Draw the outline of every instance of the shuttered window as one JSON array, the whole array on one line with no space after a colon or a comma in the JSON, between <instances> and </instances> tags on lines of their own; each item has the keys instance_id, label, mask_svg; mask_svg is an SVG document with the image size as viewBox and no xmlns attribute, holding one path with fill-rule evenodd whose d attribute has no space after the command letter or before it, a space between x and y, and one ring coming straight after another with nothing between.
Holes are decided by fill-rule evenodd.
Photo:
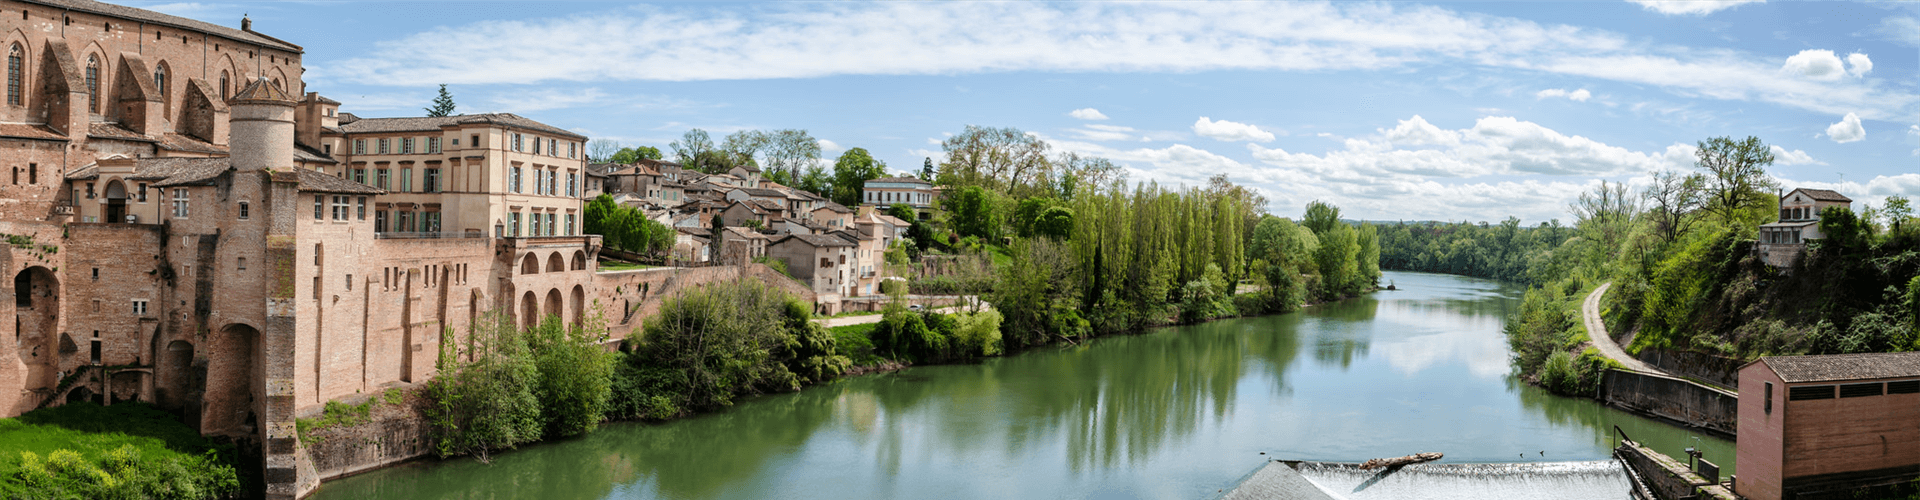
<instances>
[{"instance_id":1,"label":"shuttered window","mask_svg":"<svg viewBox=\"0 0 1920 500\"><path fill-rule=\"evenodd\" d=\"M1827 385L1815 386L1789 387L1789 400L1793 401L1827 399L1831 399L1835 398L1835 386Z\"/></svg>"}]
</instances>

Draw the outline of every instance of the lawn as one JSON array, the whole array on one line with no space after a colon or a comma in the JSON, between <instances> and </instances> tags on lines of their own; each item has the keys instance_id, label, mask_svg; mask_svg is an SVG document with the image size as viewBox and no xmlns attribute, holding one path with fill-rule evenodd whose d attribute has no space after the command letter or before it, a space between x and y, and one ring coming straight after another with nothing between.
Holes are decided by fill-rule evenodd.
<instances>
[{"instance_id":1,"label":"lawn","mask_svg":"<svg viewBox=\"0 0 1920 500\"><path fill-rule=\"evenodd\" d=\"M78 403L38 410L10 419L0 419L0 498L213 498L237 491L239 482L234 465L236 455L233 445L219 445L203 437L168 413L143 403L122 403L104 407L89 403Z\"/></svg>"}]
</instances>

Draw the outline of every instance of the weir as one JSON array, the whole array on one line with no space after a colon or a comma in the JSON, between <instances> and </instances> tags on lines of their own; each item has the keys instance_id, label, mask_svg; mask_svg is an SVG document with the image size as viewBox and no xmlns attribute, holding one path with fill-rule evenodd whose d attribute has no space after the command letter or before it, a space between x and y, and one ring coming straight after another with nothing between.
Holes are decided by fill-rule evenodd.
<instances>
[{"instance_id":1,"label":"weir","mask_svg":"<svg viewBox=\"0 0 1920 500\"><path fill-rule=\"evenodd\" d=\"M1614 500L1627 497L1632 489L1627 471L1619 462L1611 460L1560 462L1459 464L1420 464L1382 470L1364 470L1354 463L1291 461L1271 461L1221 497L1225 500L1262 499L1271 498L1309 500L1488 499L1533 499L1540 498Z\"/></svg>"}]
</instances>

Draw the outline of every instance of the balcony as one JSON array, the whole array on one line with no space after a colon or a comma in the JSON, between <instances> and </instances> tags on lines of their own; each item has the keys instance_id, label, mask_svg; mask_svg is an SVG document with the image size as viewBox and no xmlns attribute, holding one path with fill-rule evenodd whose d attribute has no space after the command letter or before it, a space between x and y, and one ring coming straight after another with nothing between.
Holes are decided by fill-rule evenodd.
<instances>
[{"instance_id":1,"label":"balcony","mask_svg":"<svg viewBox=\"0 0 1920 500\"><path fill-rule=\"evenodd\" d=\"M470 232L379 232L375 234L376 239L476 239L489 237L483 232L472 231Z\"/></svg>"},{"instance_id":2,"label":"balcony","mask_svg":"<svg viewBox=\"0 0 1920 500\"><path fill-rule=\"evenodd\" d=\"M67 216L71 216L75 214L75 206L70 204L63 204L59 205L52 206L52 212L54 215Z\"/></svg>"}]
</instances>

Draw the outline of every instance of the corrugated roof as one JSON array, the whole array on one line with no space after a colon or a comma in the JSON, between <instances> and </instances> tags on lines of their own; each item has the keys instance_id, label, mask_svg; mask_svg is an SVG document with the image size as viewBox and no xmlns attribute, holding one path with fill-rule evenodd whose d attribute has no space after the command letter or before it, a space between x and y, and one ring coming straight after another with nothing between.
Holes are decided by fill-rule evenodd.
<instances>
[{"instance_id":1,"label":"corrugated roof","mask_svg":"<svg viewBox=\"0 0 1920 500\"><path fill-rule=\"evenodd\" d=\"M230 28L201 21L140 9L88 0L21 0L26 3L123 18L148 23L165 25L202 32L244 42L252 43L297 53L304 52L301 47L258 33Z\"/></svg>"},{"instance_id":2,"label":"corrugated roof","mask_svg":"<svg viewBox=\"0 0 1920 500\"><path fill-rule=\"evenodd\" d=\"M1920 377L1920 352L1903 352L1800 356L1763 357L1760 362L1764 363L1787 383L1825 382L1910 377Z\"/></svg>"},{"instance_id":3,"label":"corrugated roof","mask_svg":"<svg viewBox=\"0 0 1920 500\"><path fill-rule=\"evenodd\" d=\"M458 115L443 117L415 117L369 118L358 117L350 122L342 119L340 127L345 133L428 132L439 132L443 126L479 123L495 124L515 127L583 140L587 137L510 113L487 113L472 115Z\"/></svg>"}]
</instances>

